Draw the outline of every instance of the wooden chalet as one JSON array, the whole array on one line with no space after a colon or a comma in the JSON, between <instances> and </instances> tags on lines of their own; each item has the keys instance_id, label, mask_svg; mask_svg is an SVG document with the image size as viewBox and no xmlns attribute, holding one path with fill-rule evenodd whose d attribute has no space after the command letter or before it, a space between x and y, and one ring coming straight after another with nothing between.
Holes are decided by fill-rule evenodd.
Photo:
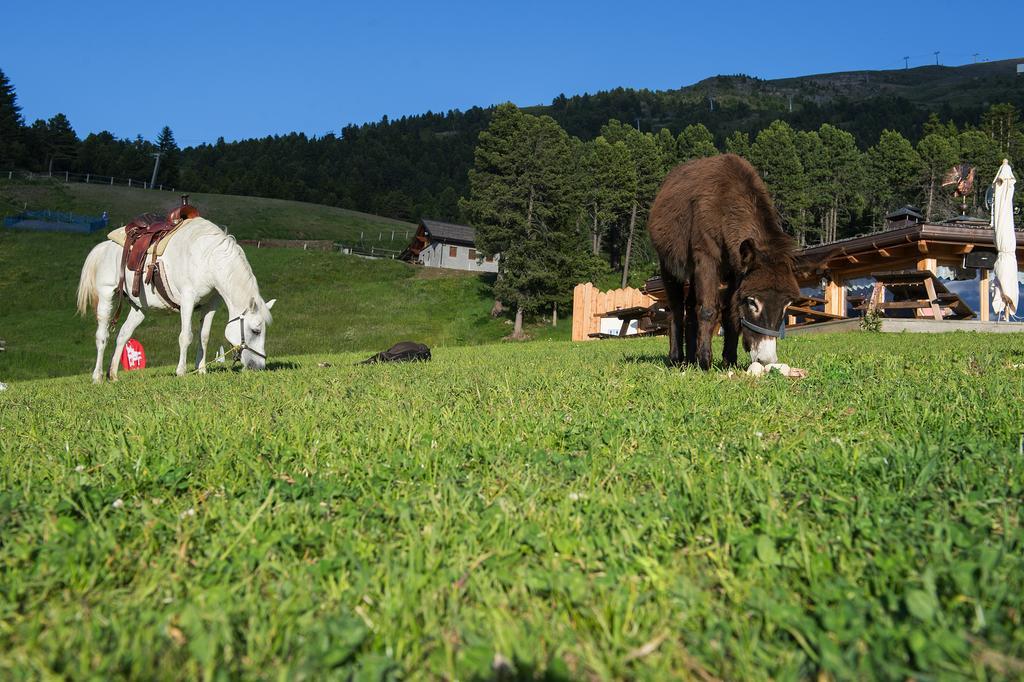
<instances>
[{"instance_id":1,"label":"wooden chalet","mask_svg":"<svg viewBox=\"0 0 1024 682\"><path fill-rule=\"evenodd\" d=\"M990 320L990 277L995 248L994 233L987 220L963 217L935 223L927 222L913 207L905 207L887 215L887 230L805 248L798 255L800 285L814 297L819 293L822 312L830 319L857 316L870 305L884 303L882 289L888 288L894 292L919 273L922 286L933 287L926 291L928 304L911 305L912 301L891 301L902 297L889 295L889 306L882 311L889 316L901 307L916 316L937 318L930 304L939 303L941 317L974 318L984 323ZM969 300L977 309L962 307L945 288L944 282L956 282L964 300ZM1020 264L1024 255L1024 232L1017 231L1017 259Z\"/></svg>"},{"instance_id":2,"label":"wooden chalet","mask_svg":"<svg viewBox=\"0 0 1024 682\"><path fill-rule=\"evenodd\" d=\"M402 259L430 267L482 272L497 272L499 256L485 257L475 249L475 231L473 227L431 220L421 219L415 236L399 257Z\"/></svg>"}]
</instances>

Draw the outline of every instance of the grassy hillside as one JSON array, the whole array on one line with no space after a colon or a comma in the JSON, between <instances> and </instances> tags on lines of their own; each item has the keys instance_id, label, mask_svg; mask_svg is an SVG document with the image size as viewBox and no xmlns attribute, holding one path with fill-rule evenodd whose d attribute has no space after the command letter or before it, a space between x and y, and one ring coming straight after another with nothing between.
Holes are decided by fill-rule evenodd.
<instances>
[{"instance_id":1,"label":"grassy hillside","mask_svg":"<svg viewBox=\"0 0 1024 682\"><path fill-rule=\"evenodd\" d=\"M295 356L279 371L174 378L152 370L95 388L85 376L14 384L0 399L0 675L7 678L326 679L395 679L488 679L509 666L526 679L1002 679L1020 678L1024 653L1024 461L1017 452L1024 404L1019 341L1010 335L872 335L864 334L787 338L783 357L811 372L806 380L736 378L663 367L664 339L582 344L548 342L440 349L427 365L354 367L358 354Z\"/></svg>"},{"instance_id":2,"label":"grassy hillside","mask_svg":"<svg viewBox=\"0 0 1024 682\"><path fill-rule=\"evenodd\" d=\"M272 361L281 354L381 350L401 340L417 340L432 346L462 345L496 341L510 332L510 326L489 316L492 300L489 280L473 274L423 269L401 262L289 249L247 249L247 254L265 299L278 298L267 346ZM76 317L75 296L80 270L88 251L103 235L38 234L0 229L0 337L7 340L7 351L0 354L0 382L90 372L95 360L95 320ZM152 312L134 334L146 348L148 362L160 365L177 364L179 319L175 314ZM539 326L529 330L533 336L567 338L571 331L568 323L555 328ZM228 317L219 313L210 342L214 353L223 342L223 326ZM108 345L107 362L114 348Z\"/></svg>"},{"instance_id":3,"label":"grassy hillside","mask_svg":"<svg viewBox=\"0 0 1024 682\"><path fill-rule=\"evenodd\" d=\"M1021 58L958 66L924 66L908 69L844 72L768 80L742 75L718 75L681 88L657 91L622 89L555 99L551 104L528 108L531 113L552 115L570 134L586 139L594 136L609 118L638 123L645 130L670 129L675 135L692 123L704 123L721 142L736 129L753 135L776 119L782 119L799 129L812 130L827 122L841 127L854 135L863 150L876 143L883 128L896 130L916 142L930 113L934 112L959 124L977 125L981 112L991 105L1004 102L1024 107L1024 97L1015 68Z\"/></svg>"},{"instance_id":4,"label":"grassy hillside","mask_svg":"<svg viewBox=\"0 0 1024 682\"><path fill-rule=\"evenodd\" d=\"M404 247L415 232L415 225L374 215L316 204L252 197L197 193L191 195L191 200L206 217L223 226L238 238L332 239L350 242L357 241L362 233L365 240L376 241L381 235L398 250ZM179 204L180 195L172 192L80 183L65 184L56 180L42 179L31 181L1 179L0 184L0 215L13 214L26 208L30 210L50 209L98 216L107 210L112 225L117 226L144 212L167 212Z\"/></svg>"},{"instance_id":5,"label":"grassy hillside","mask_svg":"<svg viewBox=\"0 0 1024 682\"><path fill-rule=\"evenodd\" d=\"M1000 102L1009 98L1020 99L1019 86L1016 82L1016 65L1023 59L1017 58L956 66L926 65L908 69L868 70L820 74L764 81L768 88L779 94L810 97L819 104L838 100L863 101L883 94L902 98L918 106L938 111L944 107L957 108L971 108Z\"/></svg>"}]
</instances>

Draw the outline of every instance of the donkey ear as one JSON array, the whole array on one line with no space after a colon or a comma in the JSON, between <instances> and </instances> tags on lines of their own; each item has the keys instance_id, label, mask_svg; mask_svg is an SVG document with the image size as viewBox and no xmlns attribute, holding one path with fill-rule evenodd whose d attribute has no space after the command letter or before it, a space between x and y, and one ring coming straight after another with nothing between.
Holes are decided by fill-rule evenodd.
<instances>
[{"instance_id":1,"label":"donkey ear","mask_svg":"<svg viewBox=\"0 0 1024 682\"><path fill-rule=\"evenodd\" d=\"M267 309L272 309L274 305L276 302L276 297L275 299L271 299L271 300L266 302L266 305Z\"/></svg>"},{"instance_id":2,"label":"donkey ear","mask_svg":"<svg viewBox=\"0 0 1024 682\"><path fill-rule=\"evenodd\" d=\"M756 249L753 239L749 238L741 242L739 247L740 261L741 268L743 272L749 271L753 266L757 256Z\"/></svg>"}]
</instances>

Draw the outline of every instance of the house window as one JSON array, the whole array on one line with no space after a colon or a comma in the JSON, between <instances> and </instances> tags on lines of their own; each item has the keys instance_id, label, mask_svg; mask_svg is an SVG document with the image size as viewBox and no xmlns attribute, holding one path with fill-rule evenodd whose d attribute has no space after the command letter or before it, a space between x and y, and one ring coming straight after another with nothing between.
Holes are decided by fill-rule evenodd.
<instances>
[{"instance_id":1,"label":"house window","mask_svg":"<svg viewBox=\"0 0 1024 682\"><path fill-rule=\"evenodd\" d=\"M492 256L488 256L484 259L486 263L491 263L493 262L493 258Z\"/></svg>"},{"instance_id":2,"label":"house window","mask_svg":"<svg viewBox=\"0 0 1024 682\"><path fill-rule=\"evenodd\" d=\"M453 257L457 257L457 247L455 246L450 246L449 249L449 256L455 258Z\"/></svg>"},{"instance_id":3,"label":"house window","mask_svg":"<svg viewBox=\"0 0 1024 682\"><path fill-rule=\"evenodd\" d=\"M471 248L469 250L469 258L471 261L476 260L477 256L476 250Z\"/></svg>"}]
</instances>

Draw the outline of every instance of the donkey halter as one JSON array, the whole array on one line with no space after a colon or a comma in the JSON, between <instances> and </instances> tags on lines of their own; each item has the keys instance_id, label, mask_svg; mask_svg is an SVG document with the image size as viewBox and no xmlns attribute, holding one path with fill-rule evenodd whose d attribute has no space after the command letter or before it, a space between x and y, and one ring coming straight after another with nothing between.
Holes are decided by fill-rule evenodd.
<instances>
[{"instance_id":1,"label":"donkey halter","mask_svg":"<svg viewBox=\"0 0 1024 682\"><path fill-rule=\"evenodd\" d=\"M241 358L241 352L247 351L262 358L265 362L268 356L250 347L246 342L244 335L244 325L243 314L232 318L228 322L229 326L233 322L237 320L239 323L240 339L240 343L233 347L229 352L233 352L235 355L234 359L238 362Z\"/></svg>"},{"instance_id":2,"label":"donkey halter","mask_svg":"<svg viewBox=\"0 0 1024 682\"><path fill-rule=\"evenodd\" d=\"M756 333L772 337L785 338L785 314L779 327L777 330L768 329L754 324L741 315L740 320L742 326Z\"/></svg>"}]
</instances>

